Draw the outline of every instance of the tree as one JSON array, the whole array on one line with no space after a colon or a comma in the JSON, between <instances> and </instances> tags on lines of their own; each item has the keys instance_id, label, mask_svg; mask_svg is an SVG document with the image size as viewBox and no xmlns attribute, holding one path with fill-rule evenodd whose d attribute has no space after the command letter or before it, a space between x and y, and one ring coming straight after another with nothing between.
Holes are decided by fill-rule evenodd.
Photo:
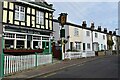
<instances>
[{"instance_id":1,"label":"tree","mask_svg":"<svg viewBox=\"0 0 120 80\"><path fill-rule=\"evenodd\" d=\"M107 45L109 46L109 50L111 50L114 43L113 40L107 40Z\"/></svg>"}]
</instances>

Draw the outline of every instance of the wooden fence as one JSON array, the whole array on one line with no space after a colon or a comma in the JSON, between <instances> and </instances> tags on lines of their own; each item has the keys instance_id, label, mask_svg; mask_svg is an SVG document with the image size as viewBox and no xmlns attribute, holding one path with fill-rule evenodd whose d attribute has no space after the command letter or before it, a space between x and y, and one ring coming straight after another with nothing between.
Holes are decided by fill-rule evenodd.
<instances>
[{"instance_id":1,"label":"wooden fence","mask_svg":"<svg viewBox=\"0 0 120 80\"><path fill-rule=\"evenodd\" d=\"M52 54L47 54L49 55L32 55L18 56L12 56L8 55L4 56L4 75L9 75L7 74L13 73L27 69L29 69L36 66L37 68L37 66L49 63L52 63Z\"/></svg>"}]
</instances>

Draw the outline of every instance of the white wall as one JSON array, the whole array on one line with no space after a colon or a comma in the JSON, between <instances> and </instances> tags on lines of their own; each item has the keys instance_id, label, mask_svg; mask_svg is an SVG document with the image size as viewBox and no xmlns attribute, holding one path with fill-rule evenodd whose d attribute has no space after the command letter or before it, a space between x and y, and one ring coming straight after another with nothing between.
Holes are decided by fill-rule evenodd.
<instances>
[{"instance_id":1,"label":"white wall","mask_svg":"<svg viewBox=\"0 0 120 80\"><path fill-rule=\"evenodd\" d=\"M85 44L85 50L88 51L92 51L92 39L91 30L83 29L82 30L82 43L86 43ZM90 32L90 36L86 36L86 31L89 31ZM87 43L90 43L90 49L87 49ZM83 44L82 45L82 51L83 49Z\"/></svg>"},{"instance_id":2,"label":"white wall","mask_svg":"<svg viewBox=\"0 0 120 80\"><path fill-rule=\"evenodd\" d=\"M76 26L71 26L71 25L69 25L69 36L71 37L69 38L69 49L70 49L70 42L73 42L73 47L76 48L75 42L82 42L82 28L76 27ZM78 29L78 32L79 34L76 36L74 35L74 31L75 29ZM81 47L81 50L82 50L82 47ZM81 45L81 46L83 46ZM81 43L82 44L82 43Z\"/></svg>"},{"instance_id":3,"label":"white wall","mask_svg":"<svg viewBox=\"0 0 120 80\"><path fill-rule=\"evenodd\" d=\"M107 49L107 36L105 33L101 33L96 31L93 31L93 43L96 42L98 42L99 46L99 50L103 50ZM96 39L95 34L96 32L98 35L98 37ZM101 48L101 44L103 44L103 49ZM103 39L103 34L105 37L105 39ZM106 48L104 48L104 44L106 47Z\"/></svg>"}]
</instances>

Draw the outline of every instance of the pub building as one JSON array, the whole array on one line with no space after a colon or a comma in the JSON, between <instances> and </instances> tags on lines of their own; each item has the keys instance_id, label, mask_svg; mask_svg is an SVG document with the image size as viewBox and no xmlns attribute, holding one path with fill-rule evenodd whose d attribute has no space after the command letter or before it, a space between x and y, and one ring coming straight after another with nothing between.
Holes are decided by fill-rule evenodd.
<instances>
[{"instance_id":1,"label":"pub building","mask_svg":"<svg viewBox=\"0 0 120 80\"><path fill-rule=\"evenodd\" d=\"M16 53L23 52L21 53L19 54L25 54L24 52L28 52L30 55L30 52L41 52L45 49L48 48L50 51L51 45L51 35L53 32L53 16L54 9L52 8L52 4L49 4L43 0L38 1L40 2L33 1L29 2L24 0L14 0L14 3L12 0L11 2L7 1L2 2L3 10L2 23L4 38L3 36L4 47L3 45L4 53L9 53L14 54L14 52Z\"/></svg>"}]
</instances>

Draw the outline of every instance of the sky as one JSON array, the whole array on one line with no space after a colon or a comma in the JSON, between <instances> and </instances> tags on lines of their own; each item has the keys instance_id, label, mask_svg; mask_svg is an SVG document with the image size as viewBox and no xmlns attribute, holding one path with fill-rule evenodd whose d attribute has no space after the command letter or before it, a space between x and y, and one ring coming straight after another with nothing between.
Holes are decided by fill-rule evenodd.
<instances>
[{"instance_id":1,"label":"sky","mask_svg":"<svg viewBox=\"0 0 120 80\"><path fill-rule=\"evenodd\" d=\"M114 28L118 28L118 0L107 0L107 2L104 1L106 0L102 1L104 0L88 0L90 1L86 0L73 0L75 1L71 0L45 0L49 3L52 3L53 5L54 10L55 8L54 15L54 19L57 19L60 13L64 13L64 12L68 14L67 21L68 22L69 22L80 25L82 24L82 21L86 21L87 22L87 26L89 27L91 22L94 22L95 23L95 27L98 28L96 27L101 26L103 31L104 28L107 28L108 30L112 30L112 31L116 29Z\"/></svg>"}]
</instances>

